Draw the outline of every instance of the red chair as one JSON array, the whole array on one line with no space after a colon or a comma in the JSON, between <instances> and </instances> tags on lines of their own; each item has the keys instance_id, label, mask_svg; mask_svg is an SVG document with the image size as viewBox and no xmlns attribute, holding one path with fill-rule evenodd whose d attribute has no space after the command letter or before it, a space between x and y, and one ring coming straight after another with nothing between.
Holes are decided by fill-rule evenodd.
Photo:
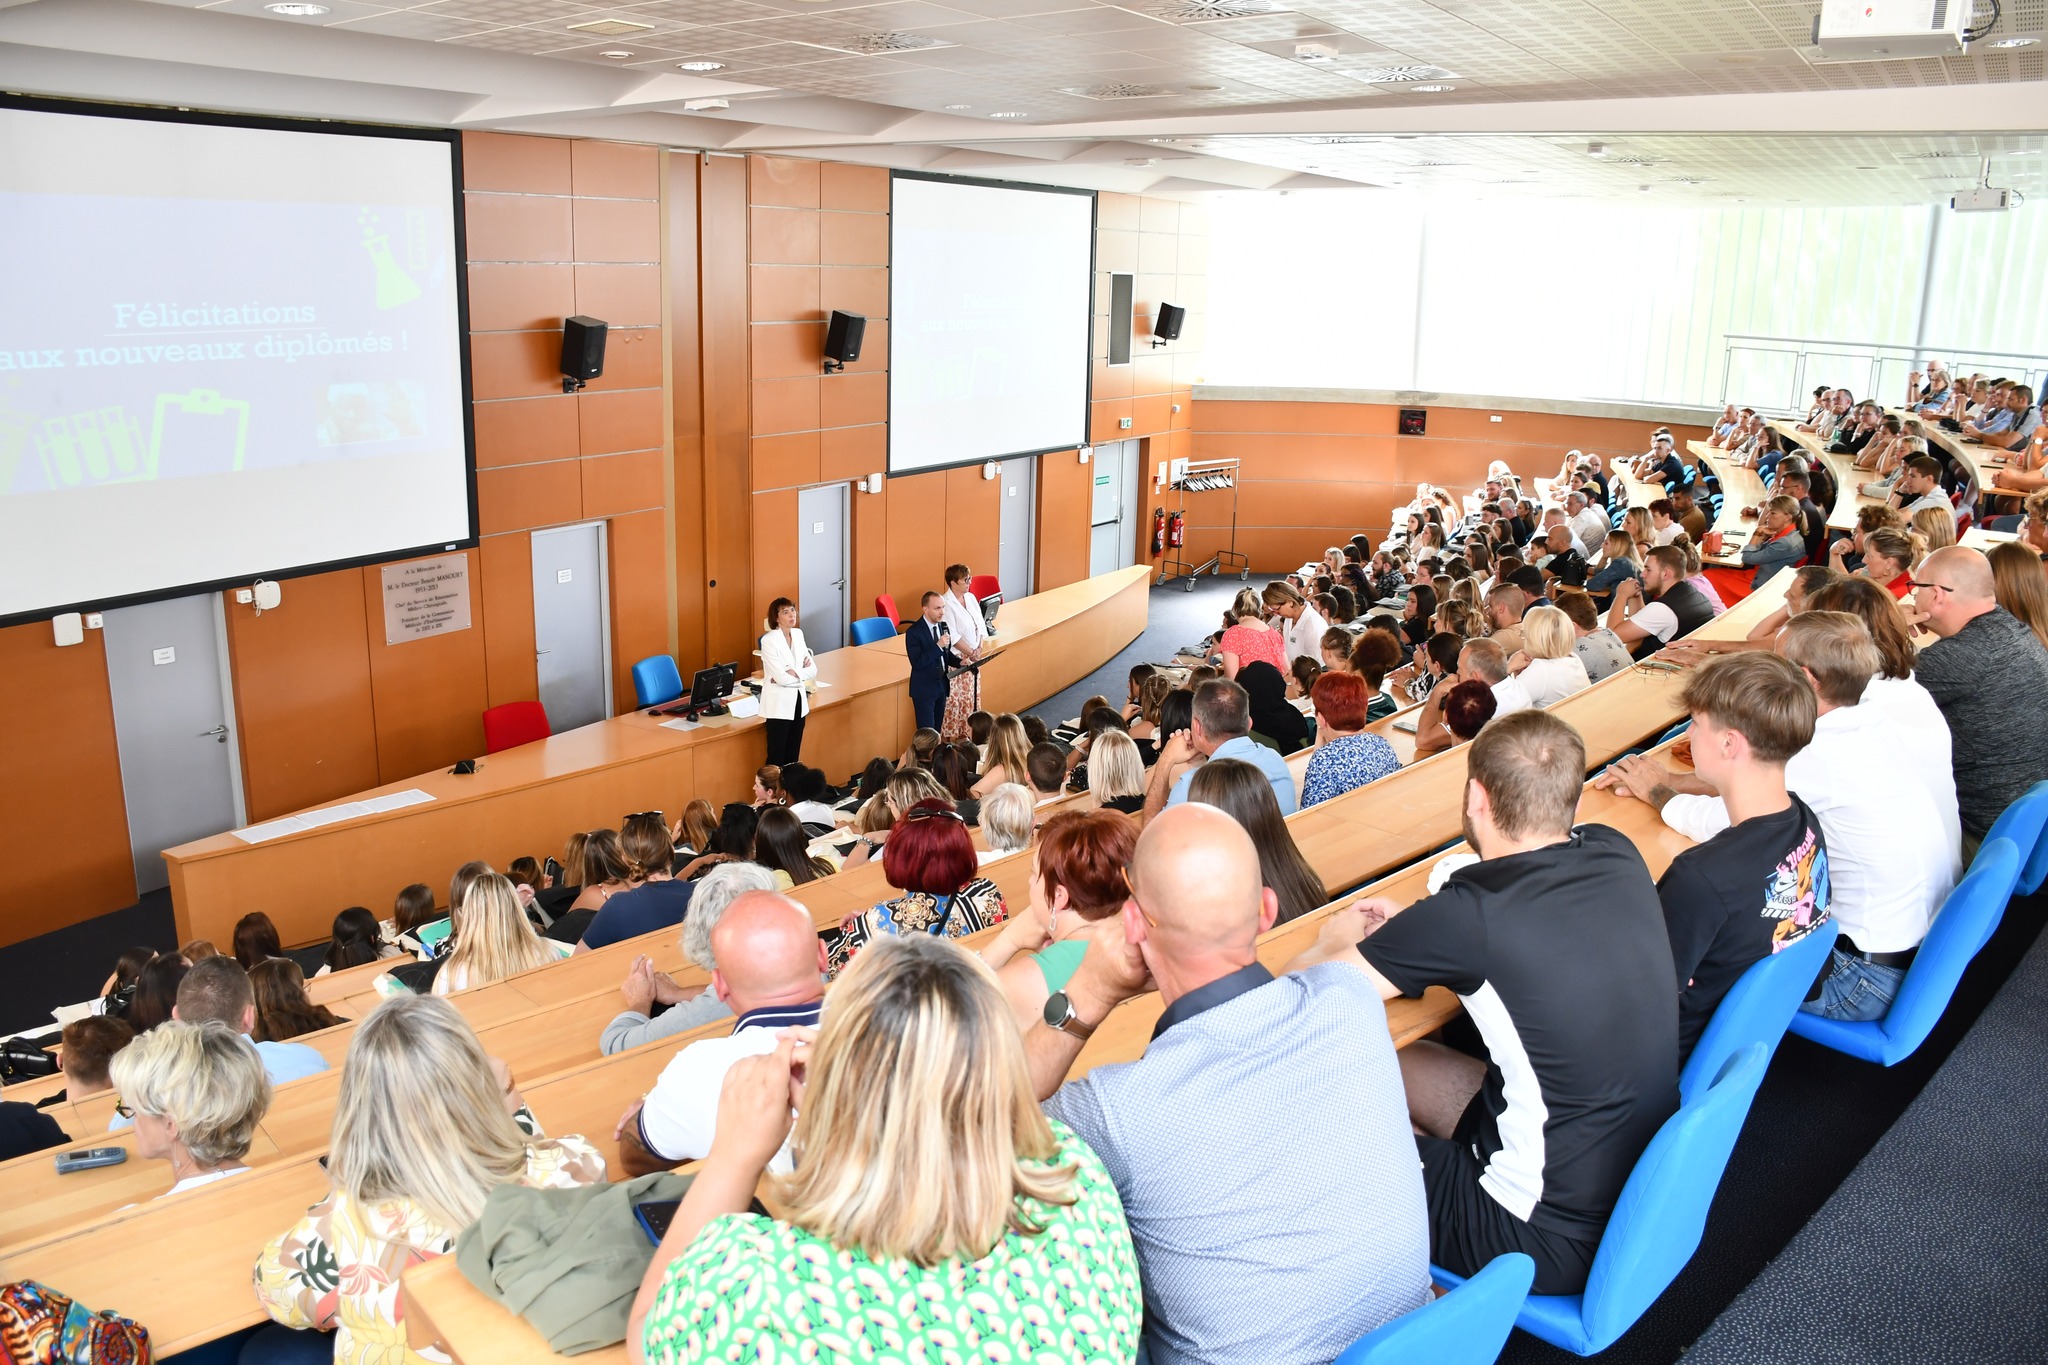
<instances>
[{"instance_id":1,"label":"red chair","mask_svg":"<svg viewBox=\"0 0 2048 1365\"><path fill-rule=\"evenodd\" d=\"M888 620L894 626L900 626L901 620L892 594L877 594L874 600L876 614Z\"/></svg>"},{"instance_id":2,"label":"red chair","mask_svg":"<svg viewBox=\"0 0 2048 1365\"><path fill-rule=\"evenodd\" d=\"M969 591L979 602L986 603L992 600L1000 600L1003 592L996 576L989 574L973 575L970 580Z\"/></svg>"},{"instance_id":3,"label":"red chair","mask_svg":"<svg viewBox=\"0 0 2048 1365\"><path fill-rule=\"evenodd\" d=\"M538 700L503 704L489 709L482 713L487 755L522 745L551 737L552 731L544 707Z\"/></svg>"}]
</instances>

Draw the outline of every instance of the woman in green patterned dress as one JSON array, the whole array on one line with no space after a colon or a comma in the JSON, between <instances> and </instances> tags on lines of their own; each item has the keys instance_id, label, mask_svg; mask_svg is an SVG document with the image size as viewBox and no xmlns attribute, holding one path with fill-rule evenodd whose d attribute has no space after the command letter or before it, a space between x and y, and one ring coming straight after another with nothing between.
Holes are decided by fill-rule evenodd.
<instances>
[{"instance_id":1,"label":"woman in green patterned dress","mask_svg":"<svg viewBox=\"0 0 2048 1365\"><path fill-rule=\"evenodd\" d=\"M723 1083L713 1147L655 1256L635 1302L628 1337L636 1364L739 1360L850 1362L1056 1360L1083 1365L1128 1365L1135 1357L1143 1310L1135 1253L1117 1193L1099 1160L1072 1132L1044 1117L1032 1097L1021 1040L994 974L972 954L943 939L917 935L879 940L860 954L833 988L816 1039L791 1029L773 1054L741 1060ZM797 1172L776 1182L784 1219L746 1213L761 1174L789 1131L794 1106Z\"/></svg>"}]
</instances>

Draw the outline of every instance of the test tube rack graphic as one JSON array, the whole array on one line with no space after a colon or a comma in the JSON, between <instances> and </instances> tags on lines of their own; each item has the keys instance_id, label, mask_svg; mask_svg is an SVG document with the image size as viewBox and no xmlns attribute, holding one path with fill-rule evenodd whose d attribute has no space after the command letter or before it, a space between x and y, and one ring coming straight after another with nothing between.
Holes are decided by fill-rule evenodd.
<instances>
[{"instance_id":1,"label":"test tube rack graphic","mask_svg":"<svg viewBox=\"0 0 2048 1365\"><path fill-rule=\"evenodd\" d=\"M165 435L172 418L178 416L228 419L235 425L232 446L227 451L226 471L239 471L243 468L250 416L250 404L245 400L224 398L218 391L196 389L184 394L172 393L160 394L156 397L148 457L148 478L158 477L165 450ZM173 470L172 474L221 472L214 461L208 460L209 467L192 470Z\"/></svg>"},{"instance_id":2,"label":"test tube rack graphic","mask_svg":"<svg viewBox=\"0 0 2048 1365\"><path fill-rule=\"evenodd\" d=\"M118 406L42 420L32 438L50 489L133 481L154 477L154 455L141 446L137 421Z\"/></svg>"}]
</instances>

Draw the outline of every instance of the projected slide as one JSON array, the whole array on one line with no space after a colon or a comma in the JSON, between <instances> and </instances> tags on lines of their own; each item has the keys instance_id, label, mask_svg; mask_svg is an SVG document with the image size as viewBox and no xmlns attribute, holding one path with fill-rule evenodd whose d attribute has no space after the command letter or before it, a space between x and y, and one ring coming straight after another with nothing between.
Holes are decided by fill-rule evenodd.
<instances>
[{"instance_id":1,"label":"projected slide","mask_svg":"<svg viewBox=\"0 0 2048 1365\"><path fill-rule=\"evenodd\" d=\"M1093 195L898 175L892 179L890 304L889 469L899 473L1078 446L1086 441L1090 363Z\"/></svg>"},{"instance_id":2,"label":"projected slide","mask_svg":"<svg viewBox=\"0 0 2048 1365\"><path fill-rule=\"evenodd\" d=\"M468 538L471 522L458 311L452 151L448 141L222 126L0 108L0 237L11 265L0 282L0 618L451 543Z\"/></svg>"}]
</instances>

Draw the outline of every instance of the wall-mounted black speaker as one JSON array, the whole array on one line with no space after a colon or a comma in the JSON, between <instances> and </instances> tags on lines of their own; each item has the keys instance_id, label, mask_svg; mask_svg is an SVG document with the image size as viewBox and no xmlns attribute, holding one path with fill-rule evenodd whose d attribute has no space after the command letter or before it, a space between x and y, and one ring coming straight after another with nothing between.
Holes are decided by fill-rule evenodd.
<instances>
[{"instance_id":1,"label":"wall-mounted black speaker","mask_svg":"<svg viewBox=\"0 0 2048 1365\"><path fill-rule=\"evenodd\" d=\"M1155 344L1161 344L1179 339L1183 328L1185 313L1184 307L1162 302L1158 305L1153 325Z\"/></svg>"},{"instance_id":2,"label":"wall-mounted black speaker","mask_svg":"<svg viewBox=\"0 0 2048 1365\"><path fill-rule=\"evenodd\" d=\"M825 370L831 372L859 359L867 321L865 316L834 310L830 314L824 347Z\"/></svg>"},{"instance_id":3,"label":"wall-mounted black speaker","mask_svg":"<svg viewBox=\"0 0 2048 1365\"><path fill-rule=\"evenodd\" d=\"M572 316L564 320L560 364L565 392L573 392L583 387L588 380L600 377L603 373L607 326L604 321L584 316Z\"/></svg>"},{"instance_id":4,"label":"wall-mounted black speaker","mask_svg":"<svg viewBox=\"0 0 2048 1365\"><path fill-rule=\"evenodd\" d=\"M1421 436L1426 434L1427 409L1408 409L1404 408L1399 411L1398 422L1398 433L1405 436Z\"/></svg>"}]
</instances>

